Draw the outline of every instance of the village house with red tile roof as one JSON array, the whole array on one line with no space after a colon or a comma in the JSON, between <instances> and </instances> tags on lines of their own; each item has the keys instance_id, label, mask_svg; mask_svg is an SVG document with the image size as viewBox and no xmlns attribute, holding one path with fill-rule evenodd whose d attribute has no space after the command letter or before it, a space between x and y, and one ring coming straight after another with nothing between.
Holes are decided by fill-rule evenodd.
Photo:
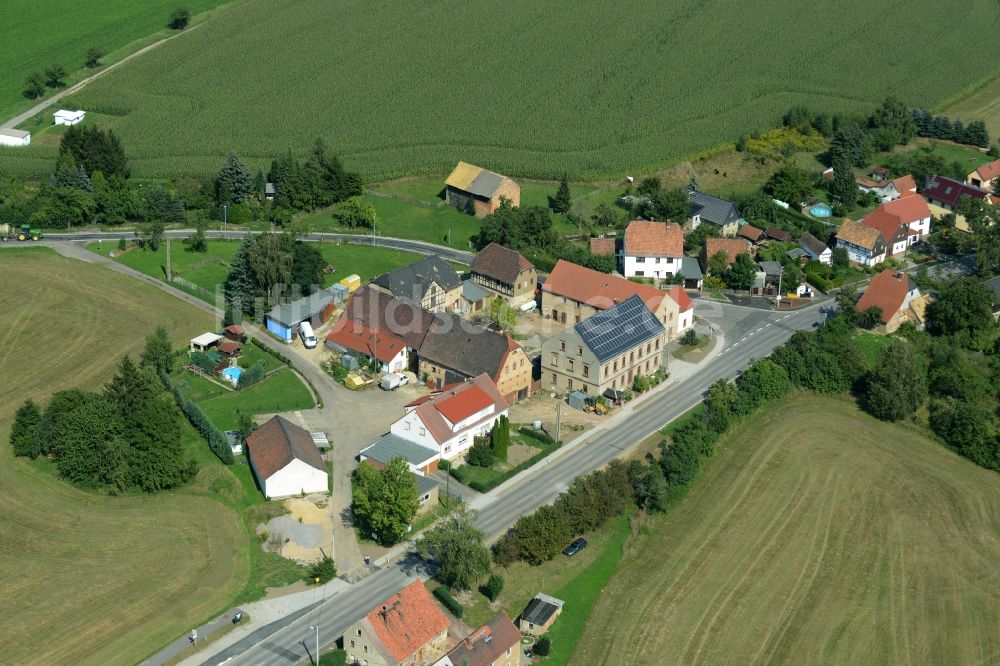
<instances>
[{"instance_id":1,"label":"village house with red tile roof","mask_svg":"<svg viewBox=\"0 0 1000 666\"><path fill-rule=\"evenodd\" d=\"M972 172L967 176L966 183L975 187L998 194L1000 194L1000 187L997 186L998 179L1000 179L1000 159L982 165Z\"/></svg>"},{"instance_id":2,"label":"village house with red tile roof","mask_svg":"<svg viewBox=\"0 0 1000 666\"><path fill-rule=\"evenodd\" d=\"M672 288L664 292L650 285L636 283L619 276L603 273L560 259L551 272L542 288L542 313L545 318L566 324L577 324L598 312L609 309L635 295L639 295L648 308L666 328L671 339L683 333L693 323L693 304L681 288Z\"/></svg>"},{"instance_id":3,"label":"village house with red tile roof","mask_svg":"<svg viewBox=\"0 0 1000 666\"><path fill-rule=\"evenodd\" d=\"M460 642L442 658L435 662L433 666L520 666L522 652L520 643L521 633L503 610L489 622L476 630Z\"/></svg>"},{"instance_id":4,"label":"village house with red tile roof","mask_svg":"<svg viewBox=\"0 0 1000 666\"><path fill-rule=\"evenodd\" d=\"M924 199L913 193L909 193L903 197L883 204L860 221L865 226L878 229L886 243L886 256L903 255L909 247L930 234L931 211Z\"/></svg>"},{"instance_id":5,"label":"village house with red tile roof","mask_svg":"<svg viewBox=\"0 0 1000 666\"><path fill-rule=\"evenodd\" d=\"M591 254L600 256L616 254L616 238L610 237L597 237L590 239L590 248Z\"/></svg>"},{"instance_id":6,"label":"village house with red tile roof","mask_svg":"<svg viewBox=\"0 0 1000 666\"><path fill-rule=\"evenodd\" d=\"M397 373L409 369L409 350L404 339L388 331L379 331L343 316L332 328L326 337L327 348L349 352L364 358L377 361L382 372Z\"/></svg>"},{"instance_id":7,"label":"village house with red tile roof","mask_svg":"<svg viewBox=\"0 0 1000 666\"><path fill-rule=\"evenodd\" d=\"M625 277L649 277L663 279L671 279L680 271L684 253L684 239L682 226L671 222L636 220L629 223L625 230L623 244L619 260L619 268Z\"/></svg>"},{"instance_id":8,"label":"village house with red tile roof","mask_svg":"<svg viewBox=\"0 0 1000 666\"><path fill-rule=\"evenodd\" d=\"M910 306L921 297L919 288L905 273L892 269L886 269L872 279L856 306L860 313L872 307L878 307L881 311L882 324L875 328L876 332L890 334L896 331L903 322L908 321L918 322L918 318Z\"/></svg>"},{"instance_id":9,"label":"village house with red tile roof","mask_svg":"<svg viewBox=\"0 0 1000 666\"><path fill-rule=\"evenodd\" d=\"M731 266L738 255L742 253L753 254L751 246L747 240L740 238L731 239L723 238L707 238L704 245L701 258L704 271L708 272L709 264L710 259L720 252L725 252L727 260L727 266Z\"/></svg>"},{"instance_id":10,"label":"village house with red tile roof","mask_svg":"<svg viewBox=\"0 0 1000 666\"><path fill-rule=\"evenodd\" d=\"M436 604L421 580L417 579L368 612L363 618L349 627L342 637L343 648L347 653L348 663L362 664L366 662L370 666L418 666L431 662L440 656L445 649L450 622L445 614Z\"/></svg>"},{"instance_id":11,"label":"village house with red tile roof","mask_svg":"<svg viewBox=\"0 0 1000 666\"><path fill-rule=\"evenodd\" d=\"M429 399L407 407L405 415L390 426L390 433L399 437L435 451L443 458L451 460L463 455L472 445L476 437L488 434L499 417L508 414L509 405L488 375L482 374L469 381L458 384L453 388L441 392Z\"/></svg>"}]
</instances>

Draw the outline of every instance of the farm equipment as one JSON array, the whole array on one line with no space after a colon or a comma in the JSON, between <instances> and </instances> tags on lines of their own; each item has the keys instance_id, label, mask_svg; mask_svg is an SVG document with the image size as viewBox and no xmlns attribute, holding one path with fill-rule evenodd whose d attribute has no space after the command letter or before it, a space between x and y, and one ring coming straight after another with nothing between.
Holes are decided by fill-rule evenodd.
<instances>
[{"instance_id":1,"label":"farm equipment","mask_svg":"<svg viewBox=\"0 0 1000 666\"><path fill-rule=\"evenodd\" d=\"M13 240L23 241L30 240L41 240L44 236L40 230L32 228L29 224L21 225L19 229L15 231L9 224L0 225L0 240L4 241Z\"/></svg>"},{"instance_id":2,"label":"farm equipment","mask_svg":"<svg viewBox=\"0 0 1000 666\"><path fill-rule=\"evenodd\" d=\"M588 400L585 404L583 410L588 413L593 413L600 416L608 415L609 411L605 404L601 402Z\"/></svg>"}]
</instances>

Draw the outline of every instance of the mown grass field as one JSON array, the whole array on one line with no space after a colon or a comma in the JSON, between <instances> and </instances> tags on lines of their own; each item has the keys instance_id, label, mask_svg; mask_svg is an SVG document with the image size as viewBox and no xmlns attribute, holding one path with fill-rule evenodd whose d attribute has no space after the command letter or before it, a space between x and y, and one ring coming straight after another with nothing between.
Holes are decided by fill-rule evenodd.
<instances>
[{"instance_id":1,"label":"mown grass field","mask_svg":"<svg viewBox=\"0 0 1000 666\"><path fill-rule=\"evenodd\" d=\"M348 275L356 272L364 282L382 273L419 260L421 255L395 249L354 244L337 244L324 242L317 245L328 263L334 267L335 271L324 276L324 287L328 287ZM224 283L229 270L229 264L239 245L239 241L209 240L207 253L188 252L179 241L172 241L171 260L173 275L193 283L201 289L213 295ZM160 280L166 280L166 247L162 246L157 251L135 248L118 257L118 261L134 269ZM85 247L95 252L107 251L116 245L110 243L100 244L92 242ZM205 293L197 293L201 297L211 301Z\"/></svg>"},{"instance_id":2,"label":"mown grass field","mask_svg":"<svg viewBox=\"0 0 1000 666\"><path fill-rule=\"evenodd\" d=\"M178 343L212 324L210 316L149 286L92 265L62 258L43 248L0 249L0 327L3 343L0 353L0 488L0 595L4 600L0 631L5 663L133 664L233 601L248 585L257 550L234 509L205 495L242 485L228 470L209 460L205 443L185 425L185 441L204 466L195 482L176 491L150 496L108 497L76 490L56 477L45 462L30 463L10 456L7 437L13 412L26 397L46 402L54 390L76 387L93 390L108 379L123 354L138 355L147 334L160 323L168 327Z\"/></svg>"},{"instance_id":3,"label":"mown grass field","mask_svg":"<svg viewBox=\"0 0 1000 666\"><path fill-rule=\"evenodd\" d=\"M216 426L224 430L236 428L238 424L237 411L250 415L264 414L314 408L315 402L309 389L301 379L290 369L282 369L258 383L239 391L230 391L198 375L188 372L179 377L182 393L196 401Z\"/></svg>"},{"instance_id":4,"label":"mown grass field","mask_svg":"<svg viewBox=\"0 0 1000 666\"><path fill-rule=\"evenodd\" d=\"M889 94L929 107L1000 69L1000 52L990 48L998 24L994 0L969 0L960 12L931 0L891 0L874 11L864 0L804 4L790 0L752 4L731 0L712 3L584 0L571 6L520 0L504 3L451 0L435 3L364 2L312 3L299 0L250 0L88 86L67 103L90 111L122 134L137 175L170 177L217 172L229 150L236 150L258 168L288 149L303 155L317 135L372 181L415 173L446 173L460 158L517 176L555 179L567 171L574 180L643 173L773 124L790 106L803 103L829 111L868 110ZM39 146L0 161L6 169L47 149ZM899 16L921 17L900 23Z\"/></svg>"},{"instance_id":5,"label":"mown grass field","mask_svg":"<svg viewBox=\"0 0 1000 666\"><path fill-rule=\"evenodd\" d=\"M721 442L718 456L687 497L667 515L653 521L647 535L623 559L619 570L598 598L570 663L601 664L994 664L1000 651L1000 580L996 564L1000 555L1000 486L997 475L961 459L911 427L878 422L845 401L800 394L759 415Z\"/></svg>"},{"instance_id":6,"label":"mown grass field","mask_svg":"<svg viewBox=\"0 0 1000 666\"><path fill-rule=\"evenodd\" d=\"M34 0L6 0L3 4L4 16L0 26L0 71L5 73L0 79L0 116L3 120L32 103L22 97L25 78L32 72L41 72L49 65L62 64L73 74L65 80L70 83L95 70L86 70L79 76L75 70L83 68L87 49L97 47L110 54L102 60L107 63L121 58L135 40L172 34L166 27L168 17L178 3L173 0L118 0L111 2L100 0L81 0L73 3L41 2ZM225 0L192 0L184 3L194 14L223 4ZM51 115L46 115L46 123L51 124Z\"/></svg>"}]
</instances>

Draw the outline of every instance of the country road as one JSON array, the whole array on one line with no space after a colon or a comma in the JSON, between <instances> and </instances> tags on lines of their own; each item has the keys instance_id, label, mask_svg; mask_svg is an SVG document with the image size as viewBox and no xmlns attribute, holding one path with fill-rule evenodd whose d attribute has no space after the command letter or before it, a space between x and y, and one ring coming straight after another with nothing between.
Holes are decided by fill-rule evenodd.
<instances>
[{"instance_id":1,"label":"country road","mask_svg":"<svg viewBox=\"0 0 1000 666\"><path fill-rule=\"evenodd\" d=\"M795 330L810 328L825 317L821 303L799 311L760 313L758 320L741 338L732 340L694 376L653 396L608 422L608 426L556 452L548 463L542 462L519 475L511 482L482 497L474 506L479 511L478 526L492 538L498 536L522 515L553 500L575 477L601 467L621 455L701 401L709 386L719 378L732 379L753 359L765 356L788 340ZM291 620L285 619L261 628L242 640L203 659L204 666L212 666L229 661L242 665L304 664L310 657L305 645L312 645L310 626L320 626L322 645L330 645L354 622L396 590L417 577L425 578L430 574L416 557L409 556L358 582L299 617ZM739 307L698 301L697 316L711 315Z\"/></svg>"},{"instance_id":2,"label":"country road","mask_svg":"<svg viewBox=\"0 0 1000 666\"><path fill-rule=\"evenodd\" d=\"M719 378L734 379L753 358L763 357L785 342L796 330L811 328L825 317L823 302L792 312L755 309L714 301L696 300L696 316L703 321L727 327L722 347L692 373L639 400L634 401L592 431L553 453L552 457L527 470L505 484L473 500L473 507L478 510L478 526L492 539L500 535L521 516L554 499L577 476L602 467L699 403L710 385ZM321 644L330 645L347 627L396 590L417 577L425 578L431 574L417 557L408 554L327 599L315 599L315 606L258 628L244 638L206 658L200 657L206 666L227 662L239 664L298 664L310 658L303 640L313 635L309 626L321 627ZM39 243L55 246L62 254L97 263L152 285L219 316L218 310L160 280L145 275L119 263L85 249L79 241L131 237L131 232L51 235ZM377 245L425 253L437 253L453 261L469 264L472 254L421 242L401 239L376 238ZM316 367L297 362L293 354L293 365L314 383L324 399L324 409L337 413L351 408L326 390L328 380ZM372 237L340 234L313 234L309 240L336 240L344 242L371 243ZM227 238L243 237L247 232L227 232ZM172 239L192 232L167 232ZM260 334L266 345L281 346ZM207 232L212 237L220 237L224 232ZM6 246L23 247L23 243L10 244Z\"/></svg>"}]
</instances>

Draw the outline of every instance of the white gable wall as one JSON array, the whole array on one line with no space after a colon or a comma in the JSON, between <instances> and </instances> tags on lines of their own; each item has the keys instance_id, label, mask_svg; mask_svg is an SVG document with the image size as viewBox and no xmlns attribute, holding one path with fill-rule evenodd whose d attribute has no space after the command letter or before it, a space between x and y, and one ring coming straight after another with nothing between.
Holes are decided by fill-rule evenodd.
<instances>
[{"instance_id":1,"label":"white gable wall","mask_svg":"<svg viewBox=\"0 0 1000 666\"><path fill-rule=\"evenodd\" d=\"M287 465L273 474L263 482L265 495L269 498L280 498L300 495L302 492L308 493L327 493L329 488L328 475L326 471L321 471L299 459L294 459Z\"/></svg>"},{"instance_id":2,"label":"white gable wall","mask_svg":"<svg viewBox=\"0 0 1000 666\"><path fill-rule=\"evenodd\" d=\"M623 255L623 274L626 278L633 277L671 278L681 270L682 257L644 257Z\"/></svg>"}]
</instances>

